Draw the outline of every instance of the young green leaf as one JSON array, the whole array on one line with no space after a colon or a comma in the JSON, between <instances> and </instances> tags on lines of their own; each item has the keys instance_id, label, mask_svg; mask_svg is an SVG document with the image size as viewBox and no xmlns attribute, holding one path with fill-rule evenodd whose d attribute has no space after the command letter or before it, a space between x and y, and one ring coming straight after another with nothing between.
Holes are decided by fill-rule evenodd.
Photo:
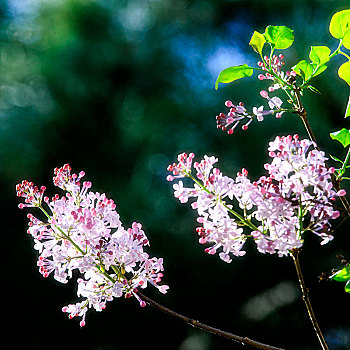
<instances>
[{"instance_id":1,"label":"young green leaf","mask_svg":"<svg viewBox=\"0 0 350 350\"><path fill-rule=\"evenodd\" d=\"M318 94L321 94L321 92L313 86L312 85L308 85L307 88L314 92Z\"/></svg>"},{"instance_id":2,"label":"young green leaf","mask_svg":"<svg viewBox=\"0 0 350 350\"><path fill-rule=\"evenodd\" d=\"M348 146L350 143L350 130L344 128L340 130L332 133L330 133L330 137L335 140L339 141L343 146L344 148Z\"/></svg>"},{"instance_id":3,"label":"young green leaf","mask_svg":"<svg viewBox=\"0 0 350 350\"><path fill-rule=\"evenodd\" d=\"M254 31L253 35L249 43L249 45L251 45L254 50L255 51L261 55L262 55L262 49L266 41L264 35L256 31Z\"/></svg>"},{"instance_id":4,"label":"young green leaf","mask_svg":"<svg viewBox=\"0 0 350 350\"><path fill-rule=\"evenodd\" d=\"M350 30L349 30L345 33L342 43L343 46L350 50Z\"/></svg>"},{"instance_id":5,"label":"young green leaf","mask_svg":"<svg viewBox=\"0 0 350 350\"><path fill-rule=\"evenodd\" d=\"M327 62L329 61L329 56L331 51L328 47L324 46L311 46L311 50L309 56L311 60L311 61L317 63L318 65L322 65Z\"/></svg>"},{"instance_id":6,"label":"young green leaf","mask_svg":"<svg viewBox=\"0 0 350 350\"><path fill-rule=\"evenodd\" d=\"M339 77L342 79L350 86L350 61L348 61L344 63L339 67L338 72Z\"/></svg>"},{"instance_id":7,"label":"young green leaf","mask_svg":"<svg viewBox=\"0 0 350 350\"><path fill-rule=\"evenodd\" d=\"M301 60L297 65L295 65L292 69L304 79L304 81L308 80L312 75L314 70L312 65L306 61L305 60Z\"/></svg>"},{"instance_id":8,"label":"young green leaf","mask_svg":"<svg viewBox=\"0 0 350 350\"><path fill-rule=\"evenodd\" d=\"M348 32L350 31L350 9L346 9L338 12L334 14L332 18L330 23L329 30L332 36L338 39L343 39L346 35L345 46L343 40L343 45L347 48L349 49L348 44L350 44L348 41L350 40Z\"/></svg>"},{"instance_id":9,"label":"young green leaf","mask_svg":"<svg viewBox=\"0 0 350 350\"><path fill-rule=\"evenodd\" d=\"M247 64L242 64L244 65L240 65L227 68L220 72L220 73L215 83L215 88L217 91L218 87L218 83L229 83L242 78L251 76L253 73L253 68L248 66Z\"/></svg>"},{"instance_id":10,"label":"young green leaf","mask_svg":"<svg viewBox=\"0 0 350 350\"><path fill-rule=\"evenodd\" d=\"M271 44L273 48L278 49L285 49L291 46L294 40L294 37L293 30L285 26L268 26L265 31L264 36L266 41Z\"/></svg>"},{"instance_id":11,"label":"young green leaf","mask_svg":"<svg viewBox=\"0 0 350 350\"><path fill-rule=\"evenodd\" d=\"M346 284L344 288L347 293L350 293L350 279Z\"/></svg>"},{"instance_id":12,"label":"young green leaf","mask_svg":"<svg viewBox=\"0 0 350 350\"><path fill-rule=\"evenodd\" d=\"M345 118L346 118L350 116L350 96L349 94L349 98L345 113Z\"/></svg>"},{"instance_id":13,"label":"young green leaf","mask_svg":"<svg viewBox=\"0 0 350 350\"><path fill-rule=\"evenodd\" d=\"M341 282L345 282L349 280L350 280L350 265L347 265L342 269L338 271L334 274L329 277L329 278L334 280L337 281Z\"/></svg>"},{"instance_id":14,"label":"young green leaf","mask_svg":"<svg viewBox=\"0 0 350 350\"><path fill-rule=\"evenodd\" d=\"M323 64L324 65L319 65L316 63L312 63L313 71L312 77L314 77L320 74L326 69L327 69L327 66Z\"/></svg>"},{"instance_id":15,"label":"young green leaf","mask_svg":"<svg viewBox=\"0 0 350 350\"><path fill-rule=\"evenodd\" d=\"M331 158L335 161L339 162L343 164L343 161L336 157L329 154L330 158Z\"/></svg>"}]
</instances>

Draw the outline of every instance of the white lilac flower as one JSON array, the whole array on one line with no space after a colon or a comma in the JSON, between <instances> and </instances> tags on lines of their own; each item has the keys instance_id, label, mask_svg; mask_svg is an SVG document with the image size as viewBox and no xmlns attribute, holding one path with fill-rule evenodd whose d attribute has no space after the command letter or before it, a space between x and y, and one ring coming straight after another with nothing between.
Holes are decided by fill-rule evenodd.
<instances>
[{"instance_id":1,"label":"white lilac flower","mask_svg":"<svg viewBox=\"0 0 350 350\"><path fill-rule=\"evenodd\" d=\"M39 253L38 262L39 272L46 277L53 273L55 279L64 284L73 276L72 271L78 271L81 276L78 280L78 296L84 300L64 307L63 311L68 313L70 318L77 316L81 318L80 326L84 326L86 313L91 307L100 312L106 307L106 303L114 298L124 296L129 297L133 295L140 301L141 306L145 306L144 302L138 298L135 292L135 288L146 288L148 282L157 288L162 293L166 293L168 286L160 285L163 274L163 258L150 258L144 249L149 243L140 223L134 223L127 231L122 225L113 200L107 198L105 194L90 192L91 182L79 183L85 172L71 174L71 167L67 164L55 170L54 184L67 192L61 197L55 195L51 200L47 197L43 198L44 186L39 189L30 182L25 180L16 187L18 196L25 198L25 203L20 203L19 208L34 207L40 208L46 217L46 223L28 213L29 223L28 233L32 235L35 243L34 247Z\"/></svg>"},{"instance_id":2,"label":"white lilac flower","mask_svg":"<svg viewBox=\"0 0 350 350\"><path fill-rule=\"evenodd\" d=\"M332 169L328 170L325 164L326 157L323 152L316 149L314 142L307 140L299 140L298 135L283 137L276 137L274 141L269 143L269 155L272 159L271 163L265 164L265 168L268 172L268 176L262 176L256 181L251 182L248 178L248 173L245 168L233 179L223 175L219 169L213 168L213 164L217 162L217 158L205 156L201 162L195 162L194 166L197 171L197 179L192 175L190 169L186 169L186 173L182 172L183 176L191 177L195 182L193 187L184 188L182 182L174 185L175 195L184 204L192 196L195 200L191 205L198 213L197 222L203 226L196 228L200 244L210 244L205 250L208 254L214 254L218 252L221 259L226 262L231 262L231 255L236 256L244 255L243 246L248 236L252 236L256 242L258 251L262 253L278 254L278 256L288 255L293 248L299 248L303 245L304 233L309 230L321 238L321 244L326 244L333 238L329 221L337 218L341 214L334 208L334 201L336 197L345 195L345 191L341 190L337 194L333 189L331 179ZM176 175L183 166L176 164L168 168ZM244 234L243 226L252 232ZM238 208L242 210L242 214L236 212ZM168 180L172 180L176 177L170 176Z\"/></svg>"}]
</instances>

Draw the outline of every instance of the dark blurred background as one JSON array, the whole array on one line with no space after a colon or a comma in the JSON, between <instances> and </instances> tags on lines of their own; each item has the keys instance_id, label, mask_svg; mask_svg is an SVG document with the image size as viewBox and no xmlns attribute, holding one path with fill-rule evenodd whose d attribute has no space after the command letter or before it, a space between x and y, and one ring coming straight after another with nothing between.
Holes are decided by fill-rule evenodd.
<instances>
[{"instance_id":1,"label":"dark blurred background","mask_svg":"<svg viewBox=\"0 0 350 350\"><path fill-rule=\"evenodd\" d=\"M149 307L141 309L135 299L115 299L102 313L90 312L84 329L60 311L63 306L76 301L75 281L63 286L51 278L45 279L38 272L31 238L26 233L26 211L18 211L14 185L24 178L48 187L47 194L53 195L52 175L54 167L69 162L75 171L84 170L95 191L104 192L117 202L123 223L127 227L134 221L141 222L151 242L150 255L165 257L165 281L171 288L166 296L148 287L144 294L181 313L227 331L288 349L310 350L319 348L299 292L292 259L258 254L252 242L246 245L247 255L226 264L216 256L207 256L197 241L195 214L189 205L182 205L173 197L171 184L166 181L166 168L180 152L191 151L200 157L205 154L219 156L219 168L231 177L244 166L253 178L260 176L267 158L266 146L275 136L297 133L306 138L302 124L295 115L284 115L282 119L266 118L263 123L254 122L246 132L239 130L230 136L216 129L215 115L225 110L224 100L243 101L250 107L264 103L257 92L268 86L254 77L214 89L215 78L223 68L242 63L254 64L258 58L248 44L254 29L262 33L268 24L288 26L295 30L296 43L285 53L287 67L307 58L311 45L327 45L334 50L337 45L327 30L332 14L349 6L348 0L291 1L215 0L55 0L45 2L32 0L6 0L0 4L0 168L3 250L2 274L4 342L11 341L10 349L88 349L101 350L133 348L194 350L241 349L243 345L202 332ZM349 231L345 222L336 232L334 241L322 248L314 235L308 235L301 258L301 262L316 314L331 349L338 350L350 349L349 298L340 283L318 282L318 276L340 265L335 254L340 253L349 258ZM325 73L314 80L322 95L305 93L304 102L320 146L342 159L345 155L341 145L330 139L329 133L346 126L343 118L349 92L348 86L337 77L337 70L344 57L336 57Z\"/></svg>"}]
</instances>

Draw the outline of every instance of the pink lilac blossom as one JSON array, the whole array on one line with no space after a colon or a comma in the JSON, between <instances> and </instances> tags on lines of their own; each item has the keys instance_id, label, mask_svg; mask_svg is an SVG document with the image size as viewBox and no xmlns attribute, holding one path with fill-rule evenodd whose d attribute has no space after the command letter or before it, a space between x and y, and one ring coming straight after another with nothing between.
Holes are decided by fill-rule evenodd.
<instances>
[{"instance_id":1,"label":"pink lilac blossom","mask_svg":"<svg viewBox=\"0 0 350 350\"><path fill-rule=\"evenodd\" d=\"M237 106L230 101L225 102L226 107L230 108L228 113L219 113L216 117L217 128L223 130L229 134L233 133L235 129L241 122L245 121L245 124L241 128L246 131L255 117L259 122L263 121L265 116L270 115L275 115L276 118L281 118L284 112L281 108L282 104L282 100L276 96L270 98L265 90L261 90L260 95L268 100L269 109L265 111L263 105L259 107L253 107L252 112L248 112L241 101ZM283 59L284 57L281 53L279 56L273 55L271 59L271 65L269 57L265 56L264 58L264 62L259 61L258 66L263 70L268 71L264 74L258 74L258 80L272 80L273 84L269 86L268 91L272 92L282 88L281 80L287 83L290 77L295 77L296 73L293 71L282 72L282 68L284 64ZM271 74L272 71L275 75Z\"/></svg>"},{"instance_id":2,"label":"pink lilac blossom","mask_svg":"<svg viewBox=\"0 0 350 350\"><path fill-rule=\"evenodd\" d=\"M276 253L280 256L288 255L293 248L299 248L303 245L304 233L309 230L321 238L321 244L325 244L333 239L329 220L338 218L340 214L334 207L335 197L345 195L345 190L335 192L332 187L331 177L332 169L328 170L325 165L326 158L324 152L317 150L314 143L308 140L299 140L298 135L277 138L269 146L268 151L272 161L264 165L269 174L253 182L248 179L248 172L245 168L233 179L223 175L220 170L212 166L217 162L217 158L205 156L201 162L195 162L194 167L197 173L195 178L188 168L188 163L183 162L189 157L184 153L179 156L179 163L169 166L168 170L174 173L177 178L191 177L195 182L193 187L184 187L182 180L173 185L175 191L174 195L183 203L187 202L189 198L195 198L191 205L193 209L197 210L199 216L197 220L202 226L196 229L201 244L211 244L205 251L210 254L214 254L220 250L219 257L226 262L231 262L231 255L240 256L246 254L242 249L246 240L250 235L255 241L259 252L272 254ZM248 234L244 233L243 226L251 230ZM175 177L169 174L168 180L173 181ZM240 214L236 211L237 207L244 212Z\"/></svg>"},{"instance_id":3,"label":"pink lilac blossom","mask_svg":"<svg viewBox=\"0 0 350 350\"><path fill-rule=\"evenodd\" d=\"M32 235L35 243L34 247L39 253L37 265L41 274L47 278L51 273L56 280L65 284L72 275L72 271L78 271L81 276L77 279L78 286L77 295L84 300L63 307L62 311L68 313L70 318L81 317L80 325L84 327L87 310L93 308L100 312L106 307L106 303L118 297L136 297L142 307L146 303L140 299L136 292L137 288L146 288L149 283L157 288L161 293L167 293L168 286L159 284L163 276L163 258L150 258L143 248L150 245L141 225L134 222L129 230L123 227L116 209L116 205L112 199L108 199L105 194L90 191L92 184L86 181L81 184L80 180L85 175L83 171L78 174L71 174L71 167L67 164L55 170L54 184L66 192L64 196L55 195L51 200L47 197L43 197L44 187L38 189L32 182L24 181L16 186L17 196L24 198L24 203L19 204L19 208L30 207L36 207L41 209L47 219L43 221L32 214L28 214L29 222L28 233Z\"/></svg>"}]
</instances>

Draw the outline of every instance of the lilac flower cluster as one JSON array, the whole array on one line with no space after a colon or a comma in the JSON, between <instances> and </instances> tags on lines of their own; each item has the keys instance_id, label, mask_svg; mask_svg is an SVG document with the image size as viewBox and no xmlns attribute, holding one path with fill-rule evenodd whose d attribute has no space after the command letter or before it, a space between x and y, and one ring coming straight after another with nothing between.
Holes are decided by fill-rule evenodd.
<instances>
[{"instance_id":1,"label":"lilac flower cluster","mask_svg":"<svg viewBox=\"0 0 350 350\"><path fill-rule=\"evenodd\" d=\"M166 293L168 286L159 284L163 276L163 258L150 258L143 248L150 244L141 225L134 222L129 230L123 227L116 209L115 203L104 194L90 191L92 183L87 181L81 185L80 181L85 173L80 171L79 175L71 174L71 167L67 164L60 168L55 168L54 184L66 192L64 196L55 195L51 200L44 196L45 187L37 188L32 182L24 181L16 186L17 196L25 198L24 203L19 204L19 208L30 207L40 208L46 219L44 221L28 213L29 223L28 233L32 235L35 243L34 248L39 252L38 263L40 273L47 278L52 272L55 279L62 283L66 283L76 269L79 273L77 295L84 299L74 304L63 307L62 311L68 313L70 318L77 316L81 317L80 325L84 327L86 314L90 307L100 312L106 307L106 303L117 297L127 297L136 296L141 306L145 306L145 302L140 299L136 292L136 288L146 288L148 283L154 286L162 293Z\"/></svg>"},{"instance_id":2,"label":"lilac flower cluster","mask_svg":"<svg viewBox=\"0 0 350 350\"><path fill-rule=\"evenodd\" d=\"M256 243L259 252L272 254L276 253L280 256L288 255L293 248L301 248L305 231L310 231L322 238L321 245L333 240L329 220L338 218L340 214L334 207L335 197L345 195L345 190L340 190L337 194L333 189L330 175L334 169L326 169L324 152L317 150L314 143L308 140L299 140L298 135L277 138L269 144L268 151L272 161L264 166L269 175L260 177L257 181L248 180L248 170L244 169L233 179L223 175L219 169L212 167L219 159L206 156L199 162L195 162L196 177L192 175L191 171L194 154L179 154L177 162L167 168L174 174L167 177L168 181L188 177L194 181L194 187L185 187L181 180L173 185L175 197L185 204L191 196L197 199L192 204L192 208L197 210L199 216L197 220L202 226L197 228L201 244L212 244L204 250L210 254L214 254L220 249L219 257L226 262L231 262L231 255L238 256L244 255L243 246L248 237L252 237ZM245 234L243 227L249 228L250 232ZM242 213L238 213L237 205Z\"/></svg>"},{"instance_id":3,"label":"lilac flower cluster","mask_svg":"<svg viewBox=\"0 0 350 350\"><path fill-rule=\"evenodd\" d=\"M242 130L247 130L252 121L256 118L259 122L263 121L265 116L270 115L275 115L276 118L281 118L283 113L286 111L281 108L283 102L279 97L275 96L271 98L265 90L260 91L261 97L268 99L269 110L264 110L263 104L259 107L253 107L252 112L248 112L243 103L243 101L236 105L229 100L225 102L226 107L230 108L228 114L220 113L216 117L217 128L227 132L228 134L232 134L237 126L243 121L245 121L245 125L242 125ZM284 73L281 69L284 64L283 59L284 57L281 53L279 56L273 55L271 61L266 55L263 62L259 61L258 64L261 70L266 71L266 73L257 75L259 80L272 80L272 84L268 89L269 93L284 87L284 84L287 84L290 77L293 77L297 74L293 71Z\"/></svg>"}]
</instances>

